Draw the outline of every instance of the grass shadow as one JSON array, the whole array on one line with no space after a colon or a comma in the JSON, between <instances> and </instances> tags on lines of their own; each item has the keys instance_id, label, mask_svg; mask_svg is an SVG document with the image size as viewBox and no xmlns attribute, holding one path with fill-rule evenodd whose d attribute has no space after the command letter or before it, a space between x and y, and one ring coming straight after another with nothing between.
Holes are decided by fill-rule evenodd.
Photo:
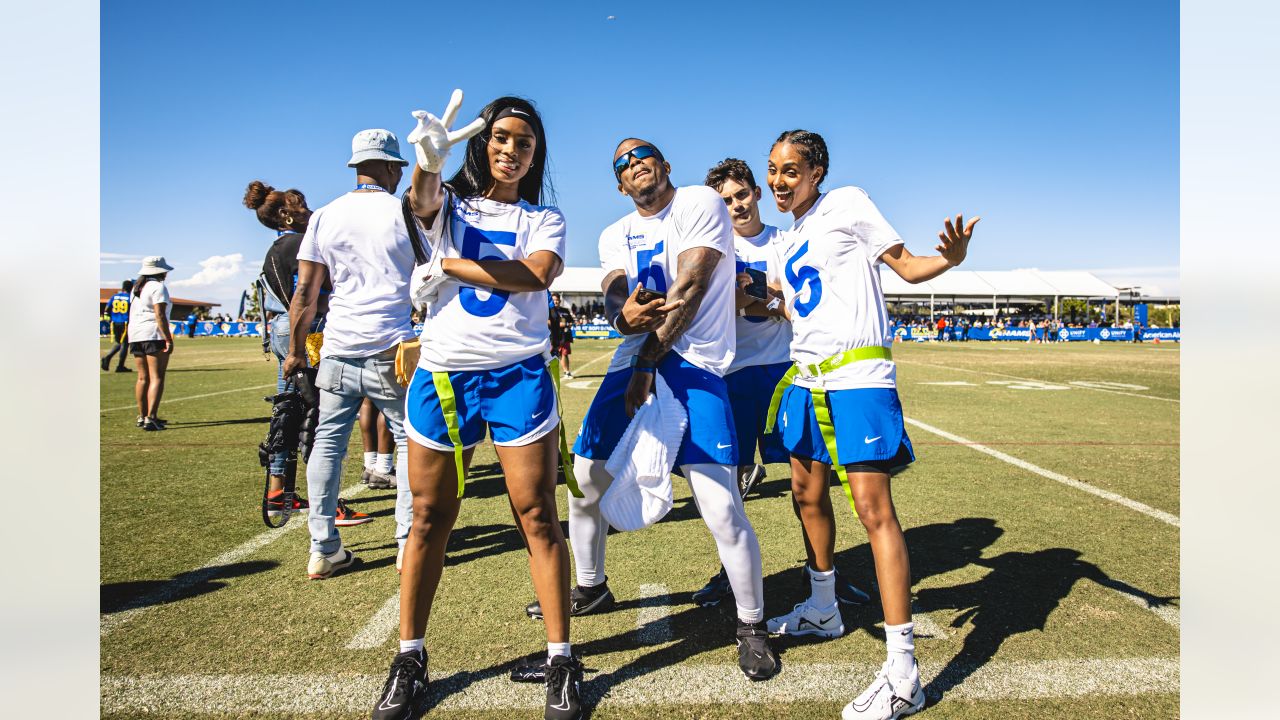
<instances>
[{"instance_id":1,"label":"grass shadow","mask_svg":"<svg viewBox=\"0 0 1280 720\"><path fill-rule=\"evenodd\" d=\"M210 593L228 585L224 580L267 571L279 565L277 561L250 561L224 565L207 567L176 575L167 580L128 581L100 585L100 612L109 614L173 602Z\"/></svg>"}]
</instances>

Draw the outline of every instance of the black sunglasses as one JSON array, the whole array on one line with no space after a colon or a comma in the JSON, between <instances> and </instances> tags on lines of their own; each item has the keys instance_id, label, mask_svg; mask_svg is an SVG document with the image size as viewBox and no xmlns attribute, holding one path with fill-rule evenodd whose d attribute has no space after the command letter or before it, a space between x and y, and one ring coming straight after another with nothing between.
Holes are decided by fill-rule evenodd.
<instances>
[{"instance_id":1,"label":"black sunglasses","mask_svg":"<svg viewBox=\"0 0 1280 720\"><path fill-rule=\"evenodd\" d=\"M638 160L642 160L651 157L657 157L660 162L664 159L662 155L655 147L648 145L640 145L628 151L615 160L613 164L614 173L616 178L620 179L621 172L629 166L632 158Z\"/></svg>"}]
</instances>

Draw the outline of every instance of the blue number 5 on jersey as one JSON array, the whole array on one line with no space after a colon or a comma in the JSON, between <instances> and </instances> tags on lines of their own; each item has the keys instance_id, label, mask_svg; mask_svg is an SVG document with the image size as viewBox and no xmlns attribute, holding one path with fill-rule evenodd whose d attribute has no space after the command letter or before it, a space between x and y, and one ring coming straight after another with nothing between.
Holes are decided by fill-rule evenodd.
<instances>
[{"instance_id":1,"label":"blue number 5 on jersey","mask_svg":"<svg viewBox=\"0 0 1280 720\"><path fill-rule=\"evenodd\" d=\"M785 275L797 298L793 307L801 317L807 317L820 302L822 295L822 285L818 270L809 266L801 266L797 271L794 267L796 263L808 250L809 242L805 241L785 263ZM807 299L800 301L799 296L806 283L810 289Z\"/></svg>"},{"instance_id":2,"label":"blue number 5 on jersey","mask_svg":"<svg viewBox=\"0 0 1280 720\"><path fill-rule=\"evenodd\" d=\"M654 248L647 250L637 250L636 259L638 271L637 284L643 286L660 293L665 293L667 289L663 266L653 264L653 258L663 253L665 241L659 241Z\"/></svg>"},{"instance_id":3,"label":"blue number 5 on jersey","mask_svg":"<svg viewBox=\"0 0 1280 720\"><path fill-rule=\"evenodd\" d=\"M483 230L466 224L464 233L461 254L463 258L475 260L505 260L510 259L495 249L496 254L482 255L486 245L492 247L500 245L514 247L516 243L516 236L514 232L505 231ZM467 313L480 317L493 317L505 306L510 295L509 291L493 289L488 299L480 299L474 287L464 285L459 291L459 299Z\"/></svg>"}]
</instances>

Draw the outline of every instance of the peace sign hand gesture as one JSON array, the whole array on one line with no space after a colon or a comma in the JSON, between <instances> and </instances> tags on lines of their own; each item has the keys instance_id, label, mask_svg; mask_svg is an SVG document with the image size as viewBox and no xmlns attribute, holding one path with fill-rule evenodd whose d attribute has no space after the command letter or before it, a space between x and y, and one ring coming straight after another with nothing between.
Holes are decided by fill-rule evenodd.
<instances>
[{"instance_id":1,"label":"peace sign hand gesture","mask_svg":"<svg viewBox=\"0 0 1280 720\"><path fill-rule=\"evenodd\" d=\"M449 130L455 119L464 97L461 89L455 89L441 119L423 110L414 110L411 115L418 120L417 126L407 137L407 141L414 145L419 167L425 172L439 174L453 146L470 138L483 130L486 122L481 118L477 118L462 129L455 131Z\"/></svg>"},{"instance_id":2,"label":"peace sign hand gesture","mask_svg":"<svg viewBox=\"0 0 1280 720\"><path fill-rule=\"evenodd\" d=\"M940 243L935 248L948 264L954 267L960 265L966 257L968 245L973 233L974 228L981 217L975 217L965 226L962 214L957 214L953 225L951 217L944 220L945 232L939 232Z\"/></svg>"}]
</instances>

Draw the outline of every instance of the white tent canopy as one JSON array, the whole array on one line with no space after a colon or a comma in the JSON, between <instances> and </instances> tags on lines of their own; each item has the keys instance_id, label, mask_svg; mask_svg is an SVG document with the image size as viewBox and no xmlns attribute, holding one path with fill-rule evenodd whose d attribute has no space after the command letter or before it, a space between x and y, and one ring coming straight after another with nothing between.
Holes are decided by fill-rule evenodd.
<instances>
[{"instance_id":1,"label":"white tent canopy","mask_svg":"<svg viewBox=\"0 0 1280 720\"><path fill-rule=\"evenodd\" d=\"M914 285L905 282L890 270L882 268L881 277L884 295L897 299L976 300L989 301L994 298L1032 300L1038 301L1054 298L1101 298L1114 299L1120 295L1119 289L1084 271L1042 271L1038 270L984 271L952 270L932 280ZM605 272L598 267L566 267L561 275L553 282L552 291L568 295L599 295Z\"/></svg>"}]
</instances>

